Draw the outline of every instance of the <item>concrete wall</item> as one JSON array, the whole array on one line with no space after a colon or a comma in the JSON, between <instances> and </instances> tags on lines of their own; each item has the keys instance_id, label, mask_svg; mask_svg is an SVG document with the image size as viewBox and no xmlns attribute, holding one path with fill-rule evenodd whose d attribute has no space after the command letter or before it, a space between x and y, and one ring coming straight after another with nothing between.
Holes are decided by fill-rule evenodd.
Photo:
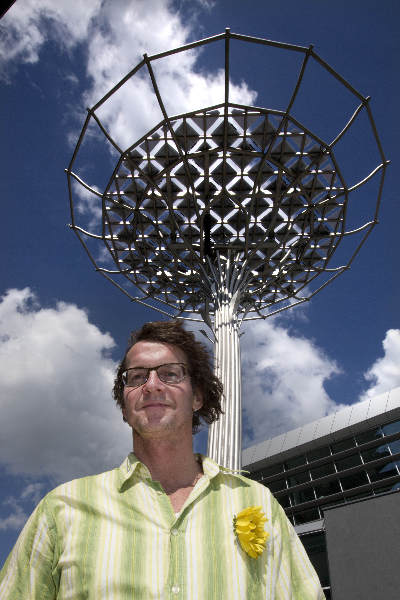
<instances>
[{"instance_id":1,"label":"concrete wall","mask_svg":"<svg viewBox=\"0 0 400 600\"><path fill-rule=\"evenodd\" d=\"M325 521L328 558L332 595L332 600L400 600L400 491L376 497L325 510Z\"/></svg>"}]
</instances>

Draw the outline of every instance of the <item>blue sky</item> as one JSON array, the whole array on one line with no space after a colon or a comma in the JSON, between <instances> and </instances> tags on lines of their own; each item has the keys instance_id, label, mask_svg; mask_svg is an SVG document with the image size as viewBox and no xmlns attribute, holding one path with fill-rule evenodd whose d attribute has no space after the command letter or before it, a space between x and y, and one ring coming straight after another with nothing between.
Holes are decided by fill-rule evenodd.
<instances>
[{"instance_id":1,"label":"blue sky","mask_svg":"<svg viewBox=\"0 0 400 600\"><path fill-rule=\"evenodd\" d=\"M246 445L300 425L345 405L400 385L399 364L400 356L398 250L399 203L397 186L399 128L396 109L399 103L399 4L393 0L365 1L289 0L283 3L254 0L189 1L129 0L70 2L63 0L17 0L0 24L0 69L3 112L0 185L3 211L0 318L0 399L2 415L0 431L0 563L4 560L28 515L42 495L60 481L108 469L120 462L131 447L130 434L113 404L110 393L116 361L122 356L130 330L159 317L154 311L135 305L94 271L77 239L67 226L70 220L65 173L88 105L94 104L117 80L139 62L144 52L150 54L223 32L228 25L235 32L303 45L314 44L314 49L361 93L372 96L371 107L386 157L391 160L384 187L379 223L349 270L305 305L283 313L281 317L246 326L242 337L244 436ZM278 109L281 95L291 84L289 64L279 55L237 49L232 54L232 83L245 98L257 93L257 105ZM218 70L224 66L221 47L214 45L180 64L164 77L166 101L173 107L183 105L187 96L206 106L207 95L218 88ZM301 116L313 131L329 125L342 109L340 93L337 97L316 72L310 80L312 101ZM132 143L155 123L147 99L135 94L126 134ZM360 169L361 160L374 161L373 146L361 130L354 146L343 153L343 168L349 178ZM86 172L91 184L100 186L107 176L95 144L88 148ZM375 199L372 188L356 197L360 213L368 213ZM92 218L96 207L80 199L82 224ZM196 448L204 451L207 436L205 431L197 437ZM119 113L105 116L116 124Z\"/></svg>"}]
</instances>

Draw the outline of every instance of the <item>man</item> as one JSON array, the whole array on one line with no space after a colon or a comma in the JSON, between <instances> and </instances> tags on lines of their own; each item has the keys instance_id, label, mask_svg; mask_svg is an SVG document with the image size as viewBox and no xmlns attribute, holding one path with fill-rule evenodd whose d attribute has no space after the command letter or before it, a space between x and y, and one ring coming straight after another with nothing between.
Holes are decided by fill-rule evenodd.
<instances>
[{"instance_id":1,"label":"man","mask_svg":"<svg viewBox=\"0 0 400 600\"><path fill-rule=\"evenodd\" d=\"M124 419L132 429L134 450L118 468L102 474L76 480L59 486L44 498L28 521L0 576L0 600L112 600L153 599L244 600L273 599L320 600L324 597L316 575L299 540L280 506L264 486L221 467L208 458L192 454L192 430L197 430L201 418L209 423L217 419L221 411L222 386L212 373L209 356L203 346L177 322L146 323L132 338L130 346L118 370L114 388L114 397L121 408Z\"/></svg>"}]
</instances>

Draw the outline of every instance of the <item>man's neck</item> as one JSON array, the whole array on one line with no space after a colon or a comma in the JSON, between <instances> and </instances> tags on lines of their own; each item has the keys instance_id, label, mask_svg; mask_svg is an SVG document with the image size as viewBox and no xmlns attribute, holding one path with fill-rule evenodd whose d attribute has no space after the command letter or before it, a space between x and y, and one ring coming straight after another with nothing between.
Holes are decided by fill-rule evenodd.
<instances>
[{"instance_id":1,"label":"man's neck","mask_svg":"<svg viewBox=\"0 0 400 600\"><path fill-rule=\"evenodd\" d=\"M202 468L193 453L192 444L192 439L185 441L180 439L180 443L171 440L149 439L145 440L135 435L134 442L134 452L137 457L149 470L153 480L159 481L167 493L174 490L190 487L198 476L202 473Z\"/></svg>"}]
</instances>

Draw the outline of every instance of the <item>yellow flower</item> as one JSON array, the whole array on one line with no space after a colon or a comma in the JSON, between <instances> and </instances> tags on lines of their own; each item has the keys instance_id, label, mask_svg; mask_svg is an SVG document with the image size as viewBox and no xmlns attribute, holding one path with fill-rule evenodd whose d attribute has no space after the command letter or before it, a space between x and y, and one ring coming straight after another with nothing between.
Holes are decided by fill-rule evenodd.
<instances>
[{"instance_id":1,"label":"yellow flower","mask_svg":"<svg viewBox=\"0 0 400 600\"><path fill-rule=\"evenodd\" d=\"M261 506L250 506L237 514L234 518L234 530L239 540L242 549L252 558L256 558L264 551L267 539L269 535L264 529L264 525L267 519L261 510Z\"/></svg>"}]
</instances>

